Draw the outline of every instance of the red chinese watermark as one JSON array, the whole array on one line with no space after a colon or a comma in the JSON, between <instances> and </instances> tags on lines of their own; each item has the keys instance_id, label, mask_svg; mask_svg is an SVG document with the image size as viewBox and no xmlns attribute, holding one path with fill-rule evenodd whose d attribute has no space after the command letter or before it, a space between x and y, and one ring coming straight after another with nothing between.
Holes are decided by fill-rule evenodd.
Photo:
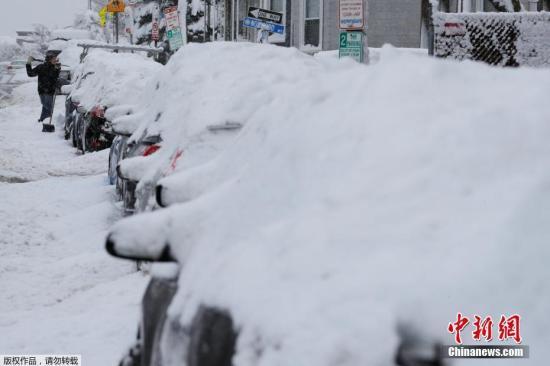
<instances>
[{"instance_id":1,"label":"red chinese watermark","mask_svg":"<svg viewBox=\"0 0 550 366\"><path fill-rule=\"evenodd\" d=\"M498 326L498 339L501 341L505 341L511 339L519 345L522 341L520 330L521 317L515 313L514 315L507 317L502 314ZM492 317L488 316L484 318L475 314L473 324L474 329L472 332L472 336L473 340L478 341L484 340L487 342L493 341L493 329L494 323ZM458 344L462 344L462 336L461 334L470 323L470 319L459 312L455 321L448 324L448 332L454 335L455 341Z\"/></svg>"}]
</instances>

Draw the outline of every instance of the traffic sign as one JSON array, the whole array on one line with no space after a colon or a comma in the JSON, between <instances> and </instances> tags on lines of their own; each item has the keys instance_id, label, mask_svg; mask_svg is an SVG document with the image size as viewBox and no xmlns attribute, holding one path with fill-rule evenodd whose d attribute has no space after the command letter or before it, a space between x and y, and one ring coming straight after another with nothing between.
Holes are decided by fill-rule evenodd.
<instances>
[{"instance_id":1,"label":"traffic sign","mask_svg":"<svg viewBox=\"0 0 550 366\"><path fill-rule=\"evenodd\" d=\"M339 0L339 25L340 29L351 30L360 30L365 28L364 19L364 13L363 0Z\"/></svg>"},{"instance_id":2,"label":"traffic sign","mask_svg":"<svg viewBox=\"0 0 550 366\"><path fill-rule=\"evenodd\" d=\"M164 13L166 21L166 33L169 44L171 50L175 51L183 46L184 44L181 26L180 25L178 11L177 7L173 6L164 9Z\"/></svg>"},{"instance_id":3,"label":"traffic sign","mask_svg":"<svg viewBox=\"0 0 550 366\"><path fill-rule=\"evenodd\" d=\"M258 29L267 31L272 33L285 34L285 26L278 24L267 22L257 19L249 17L245 17L243 21L243 26L245 27Z\"/></svg>"},{"instance_id":4,"label":"traffic sign","mask_svg":"<svg viewBox=\"0 0 550 366\"><path fill-rule=\"evenodd\" d=\"M283 19L283 14L281 13L265 9L263 9L255 7L249 7L248 17L258 19L265 21L274 23L281 24Z\"/></svg>"},{"instance_id":5,"label":"traffic sign","mask_svg":"<svg viewBox=\"0 0 550 366\"><path fill-rule=\"evenodd\" d=\"M158 20L155 19L153 22L152 27L152 40L154 41L158 41L159 39L159 29Z\"/></svg>"},{"instance_id":6,"label":"traffic sign","mask_svg":"<svg viewBox=\"0 0 550 366\"><path fill-rule=\"evenodd\" d=\"M124 12L125 10L125 4L123 0L110 0L108 4L107 5L107 11L110 12L115 13Z\"/></svg>"},{"instance_id":7,"label":"traffic sign","mask_svg":"<svg viewBox=\"0 0 550 366\"><path fill-rule=\"evenodd\" d=\"M348 57L353 59L360 63L363 62L363 56L364 52L363 47L363 32L341 32L340 37L339 58Z\"/></svg>"}]
</instances>

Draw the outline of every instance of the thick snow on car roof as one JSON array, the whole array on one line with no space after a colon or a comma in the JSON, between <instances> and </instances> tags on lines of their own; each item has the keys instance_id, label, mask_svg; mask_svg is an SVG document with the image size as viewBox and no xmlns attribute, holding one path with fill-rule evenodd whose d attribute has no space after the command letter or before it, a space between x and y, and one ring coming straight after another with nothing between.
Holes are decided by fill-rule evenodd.
<instances>
[{"instance_id":1,"label":"thick snow on car roof","mask_svg":"<svg viewBox=\"0 0 550 366\"><path fill-rule=\"evenodd\" d=\"M73 39L84 40L92 39L92 36L88 30L71 28L54 29L51 33L51 39L58 39L69 40Z\"/></svg>"},{"instance_id":2,"label":"thick snow on car roof","mask_svg":"<svg viewBox=\"0 0 550 366\"><path fill-rule=\"evenodd\" d=\"M249 94L239 94L228 88L225 103L234 107L235 113L248 108L247 123L237 142L207 166L179 174L179 189L193 192L186 203L126 219L115 225L111 234L117 247L127 252L141 246L157 252L167 242L182 265L178 292L168 314L188 326L200 304L228 309L240 330L234 365L312 365L393 365L398 341L396 327L400 323L446 345L455 342L446 325L456 320L457 311L470 317L491 315L497 325L501 314L521 314L523 343L540 350L550 343L546 311L550 308L550 255L548 218L550 214L550 112L544 108L550 77L548 70L494 68L480 64L451 62L393 53L392 49L383 49L379 63L369 67L346 61L304 59L295 71L299 78L283 84L249 80ZM243 72L251 65L232 63L229 49L219 48L210 56ZM289 59L292 51L266 46L262 62L271 63L275 57ZM547 365L546 355L533 351L526 365ZM271 95L270 101L248 109L254 93ZM472 342L470 329L462 337ZM455 365L468 364L457 359Z\"/></svg>"},{"instance_id":3,"label":"thick snow on car roof","mask_svg":"<svg viewBox=\"0 0 550 366\"><path fill-rule=\"evenodd\" d=\"M89 110L99 104L106 107L131 103L137 99L141 92L145 89L148 81L163 67L151 59L137 54L107 52L102 50L95 50L88 54L83 63L75 68L75 87L70 96L81 105ZM78 78L87 75L85 79L78 83Z\"/></svg>"},{"instance_id":4,"label":"thick snow on car roof","mask_svg":"<svg viewBox=\"0 0 550 366\"><path fill-rule=\"evenodd\" d=\"M149 135L159 135L169 144L177 145L185 140L185 136L192 136L203 131L207 126L232 122L247 123L260 107L285 96L276 92L278 86L294 83L312 73L317 69L313 60L294 49L283 48L279 50L264 48L251 44L237 44L229 42L217 42L207 45L189 44L173 56L168 64L155 80L155 90L144 94L143 107L148 113L143 119L143 123L135 133L135 137L140 137L145 129ZM225 55L225 59L219 59L220 55Z\"/></svg>"},{"instance_id":5,"label":"thick snow on car roof","mask_svg":"<svg viewBox=\"0 0 550 366\"><path fill-rule=\"evenodd\" d=\"M139 181L138 190L147 189L163 176L172 172L188 169L211 159L235 138L236 131L220 131L213 133L208 128L236 124L244 125L254 119L258 109L280 98L286 98L282 90L322 70L311 57L301 53L295 49L264 47L252 44L238 44L231 42L217 42L203 45L189 44L175 54L150 85L153 89L144 91L142 100L134 115L119 118L114 122L116 130L132 130L135 123L140 122L129 141L139 140L144 136L161 136L162 148L152 156L125 159L120 164L122 175ZM175 161L179 151L182 157Z\"/></svg>"}]
</instances>

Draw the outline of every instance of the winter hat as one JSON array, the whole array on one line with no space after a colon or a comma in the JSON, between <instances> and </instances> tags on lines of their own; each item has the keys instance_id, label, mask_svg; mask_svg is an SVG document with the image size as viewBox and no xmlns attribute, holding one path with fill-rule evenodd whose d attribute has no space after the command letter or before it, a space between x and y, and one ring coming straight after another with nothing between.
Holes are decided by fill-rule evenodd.
<instances>
[{"instance_id":1,"label":"winter hat","mask_svg":"<svg viewBox=\"0 0 550 366\"><path fill-rule=\"evenodd\" d=\"M49 51L46 53L45 60L45 61L49 61L56 57L56 53L54 52Z\"/></svg>"}]
</instances>

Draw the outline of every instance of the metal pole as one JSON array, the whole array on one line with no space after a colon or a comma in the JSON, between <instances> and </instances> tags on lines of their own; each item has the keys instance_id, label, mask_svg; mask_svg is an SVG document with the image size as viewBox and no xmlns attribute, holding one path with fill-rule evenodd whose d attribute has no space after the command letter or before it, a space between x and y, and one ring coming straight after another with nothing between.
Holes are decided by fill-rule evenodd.
<instances>
[{"instance_id":1,"label":"metal pole","mask_svg":"<svg viewBox=\"0 0 550 366\"><path fill-rule=\"evenodd\" d=\"M92 0L88 0L88 10L92 10Z\"/></svg>"},{"instance_id":2,"label":"metal pole","mask_svg":"<svg viewBox=\"0 0 550 366\"><path fill-rule=\"evenodd\" d=\"M115 43L118 44L119 42L119 29L118 12L116 12L115 14L114 12L114 17L115 25L114 30L115 28Z\"/></svg>"},{"instance_id":3,"label":"metal pole","mask_svg":"<svg viewBox=\"0 0 550 366\"><path fill-rule=\"evenodd\" d=\"M231 40L234 41L235 41L235 27L236 29L235 22L235 0L232 0L231 3Z\"/></svg>"}]
</instances>

